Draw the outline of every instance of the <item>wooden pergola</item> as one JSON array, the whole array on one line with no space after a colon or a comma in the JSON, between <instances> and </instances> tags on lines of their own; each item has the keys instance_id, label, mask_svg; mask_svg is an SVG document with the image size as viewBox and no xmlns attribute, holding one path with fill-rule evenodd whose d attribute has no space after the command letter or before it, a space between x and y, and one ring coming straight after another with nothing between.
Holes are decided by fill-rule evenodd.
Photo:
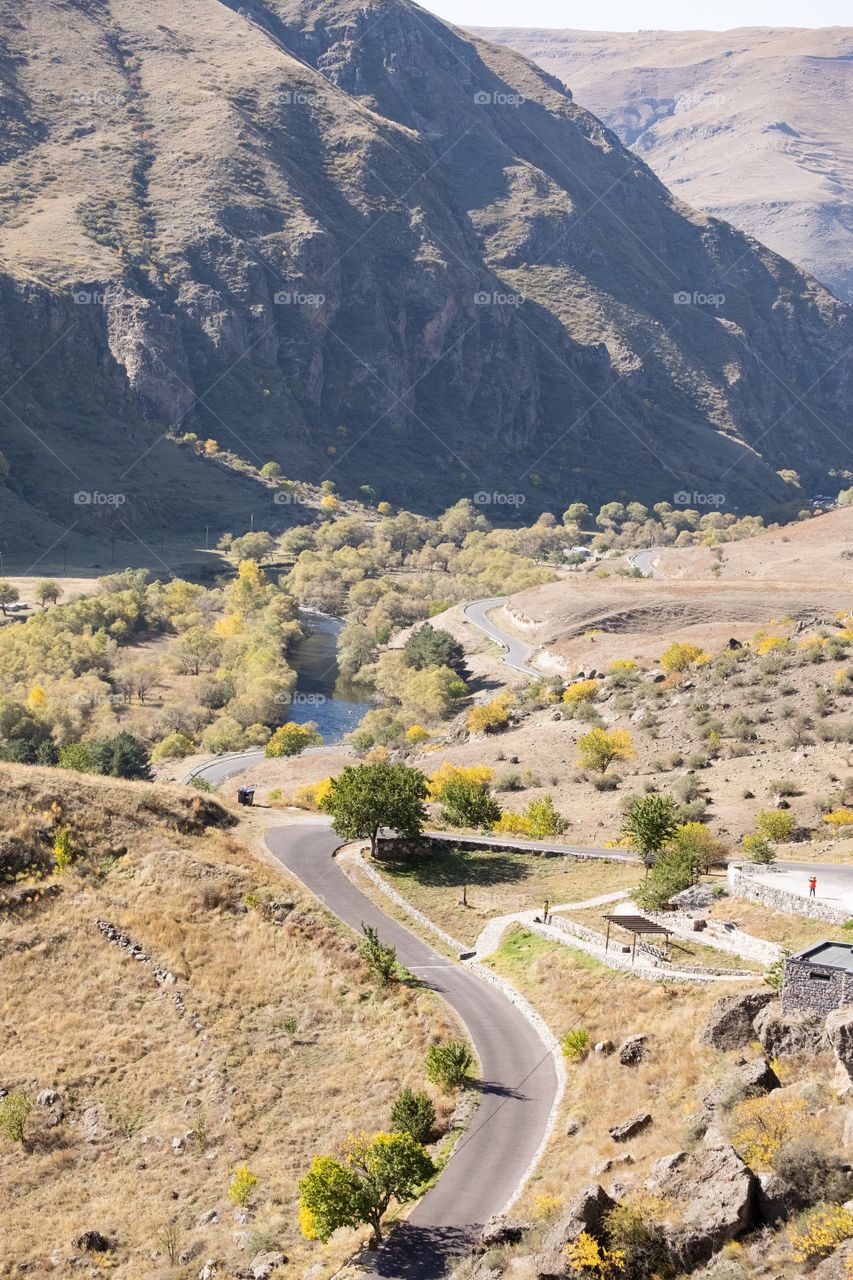
<instances>
[{"instance_id":1,"label":"wooden pergola","mask_svg":"<svg viewBox=\"0 0 853 1280\"><path fill-rule=\"evenodd\" d=\"M668 940L673 932L662 925L641 915L625 913L606 915L607 924L606 943L606 952L609 948L609 944L611 924L615 924L633 935L633 942L631 955L633 965L636 952L637 938L646 935L664 936L664 950L668 959Z\"/></svg>"}]
</instances>

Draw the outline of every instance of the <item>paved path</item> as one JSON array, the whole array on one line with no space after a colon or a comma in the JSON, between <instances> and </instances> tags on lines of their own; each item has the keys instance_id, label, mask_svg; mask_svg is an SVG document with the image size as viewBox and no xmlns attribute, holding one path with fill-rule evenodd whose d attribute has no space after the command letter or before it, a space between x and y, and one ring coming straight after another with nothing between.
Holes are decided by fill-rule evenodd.
<instances>
[{"instance_id":1,"label":"paved path","mask_svg":"<svg viewBox=\"0 0 853 1280\"><path fill-rule=\"evenodd\" d=\"M378 1254L371 1274L391 1280L434 1280L443 1275L449 1259L471 1241L484 1223L507 1206L528 1172L547 1130L558 1087L556 1072L549 1053L530 1024L502 992L428 946L366 897L339 868L331 854L340 842L324 821L305 822L271 830L266 839L271 852L331 911L357 931L362 922L376 926L383 940L396 946L399 961L454 1007L469 1030L480 1060L483 1083L479 1106L467 1132L462 1136L444 1173Z\"/></svg>"},{"instance_id":2,"label":"paved path","mask_svg":"<svg viewBox=\"0 0 853 1280\"><path fill-rule=\"evenodd\" d=\"M474 959L480 961L493 953L497 948L506 929L515 923L529 925L540 912L536 909L507 914L493 918L482 929L474 946ZM581 902L554 905L550 909L551 914L565 911L580 910L618 901L628 897L628 889L606 894ZM556 940L561 942L565 941L565 935L561 934L555 928L553 932Z\"/></svg>"},{"instance_id":3,"label":"paved path","mask_svg":"<svg viewBox=\"0 0 853 1280\"><path fill-rule=\"evenodd\" d=\"M543 673L529 664L536 652L536 646L530 645L517 639L501 629L488 617L489 613L503 606L506 602L507 597L496 597L474 601L464 605L462 611L465 619L505 649L504 664L525 675L538 679L542 679Z\"/></svg>"}]
</instances>

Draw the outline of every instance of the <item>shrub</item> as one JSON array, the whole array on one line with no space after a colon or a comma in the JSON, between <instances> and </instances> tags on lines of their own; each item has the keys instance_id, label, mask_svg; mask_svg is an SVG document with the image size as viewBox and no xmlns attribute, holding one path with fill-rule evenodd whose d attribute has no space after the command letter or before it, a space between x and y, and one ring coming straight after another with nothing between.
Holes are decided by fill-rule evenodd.
<instances>
[{"instance_id":1,"label":"shrub","mask_svg":"<svg viewBox=\"0 0 853 1280\"><path fill-rule=\"evenodd\" d=\"M158 762L169 759L180 759L192 754L195 748L193 741L187 734L176 731L165 737L154 746L151 755L152 762Z\"/></svg>"},{"instance_id":2,"label":"shrub","mask_svg":"<svg viewBox=\"0 0 853 1280\"><path fill-rule=\"evenodd\" d=\"M623 729L606 730L602 728L595 728L588 733L580 736L578 743L579 754L578 763L581 768L589 768L603 774L614 760L628 760L634 758L636 754L630 733Z\"/></svg>"},{"instance_id":3,"label":"shrub","mask_svg":"<svg viewBox=\"0 0 853 1280\"><path fill-rule=\"evenodd\" d=\"M745 1100L736 1107L734 1115L735 1126L733 1142L748 1165L763 1168L769 1167L785 1145L792 1141L802 1129L806 1108L805 1102L801 1098L769 1095Z\"/></svg>"},{"instance_id":4,"label":"shrub","mask_svg":"<svg viewBox=\"0 0 853 1280\"><path fill-rule=\"evenodd\" d=\"M384 944L380 941L377 930L373 927L362 923L363 938L359 944L359 954L371 974L383 985L387 985L396 974L396 951L393 946Z\"/></svg>"},{"instance_id":5,"label":"shrub","mask_svg":"<svg viewBox=\"0 0 853 1280\"><path fill-rule=\"evenodd\" d=\"M650 1196L640 1194L629 1200L623 1201L607 1213L604 1219L604 1230L609 1248L622 1256L625 1275L632 1280L649 1280L657 1274L665 1274L669 1268L669 1256L666 1246L664 1234L656 1218L660 1210L659 1203Z\"/></svg>"},{"instance_id":6,"label":"shrub","mask_svg":"<svg viewBox=\"0 0 853 1280\"><path fill-rule=\"evenodd\" d=\"M408 1133L416 1142L424 1144L429 1142L436 1119L435 1107L428 1094L421 1092L416 1093L408 1088L403 1088L393 1103L391 1114L391 1126L394 1131Z\"/></svg>"},{"instance_id":7,"label":"shrub","mask_svg":"<svg viewBox=\"0 0 853 1280\"><path fill-rule=\"evenodd\" d=\"M602 1245L587 1231L582 1231L576 1241L568 1243L564 1248L570 1266L574 1272L584 1277L594 1277L598 1280L607 1280L624 1275L624 1254L619 1250L608 1250Z\"/></svg>"},{"instance_id":8,"label":"shrub","mask_svg":"<svg viewBox=\"0 0 853 1280\"><path fill-rule=\"evenodd\" d=\"M7 1094L0 1105L0 1133L11 1141L22 1144L24 1140L26 1122L33 1108L33 1104L29 1097L22 1091L14 1091Z\"/></svg>"},{"instance_id":9,"label":"shrub","mask_svg":"<svg viewBox=\"0 0 853 1280\"><path fill-rule=\"evenodd\" d=\"M469 733L491 733L505 729L509 722L509 710L511 703L508 695L503 695L491 701L471 708L467 717L467 728Z\"/></svg>"},{"instance_id":10,"label":"shrub","mask_svg":"<svg viewBox=\"0 0 853 1280\"><path fill-rule=\"evenodd\" d=\"M813 1264L834 1252L836 1248L853 1235L853 1213L841 1206L820 1205L801 1215L789 1229L788 1236L794 1260L799 1263Z\"/></svg>"},{"instance_id":11,"label":"shrub","mask_svg":"<svg viewBox=\"0 0 853 1280\"><path fill-rule=\"evenodd\" d=\"M812 1205L822 1201L838 1201L846 1198L846 1179L838 1160L807 1138L795 1138L783 1145L771 1161L772 1167L793 1189L801 1204Z\"/></svg>"},{"instance_id":12,"label":"shrub","mask_svg":"<svg viewBox=\"0 0 853 1280\"><path fill-rule=\"evenodd\" d=\"M849 826L853 826L853 809L847 806L842 806L834 810L824 816L823 821L838 829Z\"/></svg>"},{"instance_id":13,"label":"shrub","mask_svg":"<svg viewBox=\"0 0 853 1280\"><path fill-rule=\"evenodd\" d=\"M599 682L594 679L575 681L565 691L562 696L563 702L571 707L576 707L583 702L590 702L594 700L599 688Z\"/></svg>"},{"instance_id":14,"label":"shrub","mask_svg":"<svg viewBox=\"0 0 853 1280\"><path fill-rule=\"evenodd\" d=\"M251 1205L258 1182L257 1176L251 1172L247 1165L243 1164L237 1167L233 1175L229 1190L229 1195L232 1201L239 1207L245 1209Z\"/></svg>"},{"instance_id":15,"label":"shrub","mask_svg":"<svg viewBox=\"0 0 853 1280\"><path fill-rule=\"evenodd\" d=\"M588 1054L591 1042L589 1031L577 1028L569 1031L564 1035L561 1043L564 1055L569 1061L577 1063L583 1060Z\"/></svg>"},{"instance_id":16,"label":"shrub","mask_svg":"<svg viewBox=\"0 0 853 1280\"><path fill-rule=\"evenodd\" d=\"M464 1084L473 1065L473 1057L467 1042L461 1039L452 1039L445 1042L431 1045L428 1050L426 1060L426 1073L431 1082L449 1089L459 1088Z\"/></svg>"},{"instance_id":17,"label":"shrub","mask_svg":"<svg viewBox=\"0 0 853 1280\"><path fill-rule=\"evenodd\" d=\"M557 812L551 795L547 795L537 799L531 800L526 807L524 815L530 827L531 835L536 839L543 839L561 834L565 829L567 824L565 819Z\"/></svg>"},{"instance_id":18,"label":"shrub","mask_svg":"<svg viewBox=\"0 0 853 1280\"><path fill-rule=\"evenodd\" d=\"M781 994L784 983L785 960L787 956L783 955L770 964L765 972L764 978L765 984L778 994Z\"/></svg>"},{"instance_id":19,"label":"shrub","mask_svg":"<svg viewBox=\"0 0 853 1280\"><path fill-rule=\"evenodd\" d=\"M757 864L770 865L775 861L775 853L769 841L763 836L759 834L748 834L743 837L742 845L745 851Z\"/></svg>"},{"instance_id":20,"label":"shrub","mask_svg":"<svg viewBox=\"0 0 853 1280\"><path fill-rule=\"evenodd\" d=\"M275 730L264 748L264 755L270 758L290 757L300 754L309 746L321 744L323 740L313 721L303 724L288 722Z\"/></svg>"},{"instance_id":21,"label":"shrub","mask_svg":"<svg viewBox=\"0 0 853 1280\"><path fill-rule=\"evenodd\" d=\"M56 831L53 847L54 870L60 875L71 866L73 856L72 852L70 831L66 828L62 828Z\"/></svg>"},{"instance_id":22,"label":"shrub","mask_svg":"<svg viewBox=\"0 0 853 1280\"><path fill-rule=\"evenodd\" d=\"M773 809L760 812L756 822L758 834L769 840L780 842L786 842L790 840L796 828L796 823L794 817L789 811L782 809Z\"/></svg>"},{"instance_id":23,"label":"shrub","mask_svg":"<svg viewBox=\"0 0 853 1280\"><path fill-rule=\"evenodd\" d=\"M676 805L670 797L655 794L633 800L626 810L621 833L630 839L633 846L647 865L673 836L678 828L677 811Z\"/></svg>"},{"instance_id":24,"label":"shrub","mask_svg":"<svg viewBox=\"0 0 853 1280\"><path fill-rule=\"evenodd\" d=\"M675 642L661 655L660 664L663 670L669 674L683 672L703 658L707 657L699 646L688 643Z\"/></svg>"}]
</instances>

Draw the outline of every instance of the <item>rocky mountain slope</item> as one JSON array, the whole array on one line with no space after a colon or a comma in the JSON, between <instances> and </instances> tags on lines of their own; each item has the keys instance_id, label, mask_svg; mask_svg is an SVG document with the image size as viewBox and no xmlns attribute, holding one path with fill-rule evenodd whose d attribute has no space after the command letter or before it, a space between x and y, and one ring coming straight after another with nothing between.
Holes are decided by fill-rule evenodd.
<instances>
[{"instance_id":1,"label":"rocky mountain slope","mask_svg":"<svg viewBox=\"0 0 853 1280\"><path fill-rule=\"evenodd\" d=\"M697 208L726 219L818 277L840 297L853 301L853 145L848 122L853 92L853 27L814 29L745 28L732 31L645 31L622 33L565 30L483 29L480 34L516 49L568 84L580 102L593 111L682 198Z\"/></svg>"},{"instance_id":2,"label":"rocky mountain slope","mask_svg":"<svg viewBox=\"0 0 853 1280\"><path fill-rule=\"evenodd\" d=\"M405 0L264 0L134 4L129 0L0 0L3 139L0 173L0 446L12 469L0 489L2 540L46 546L72 524L150 535L151 529L187 529L258 502L250 480L175 443L186 430L214 438L254 465L275 457L290 476L330 477L345 491L370 482L381 496L429 510L461 495L523 495L531 506L556 506L574 496L670 498L676 490L723 492L727 504L763 509L785 493L775 469L794 466L816 484L828 465L844 465L853 324L849 312L813 280L732 228L678 203L649 169L548 75L515 53L457 32ZM264 524L282 514L264 490ZM74 504L77 492L125 498Z\"/></svg>"}]
</instances>

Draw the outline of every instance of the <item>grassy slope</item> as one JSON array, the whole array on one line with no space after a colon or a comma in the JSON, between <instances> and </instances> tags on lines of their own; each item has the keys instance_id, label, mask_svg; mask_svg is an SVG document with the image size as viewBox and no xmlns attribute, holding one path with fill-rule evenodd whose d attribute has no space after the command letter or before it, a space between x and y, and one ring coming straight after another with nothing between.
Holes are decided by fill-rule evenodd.
<instances>
[{"instance_id":1,"label":"grassy slope","mask_svg":"<svg viewBox=\"0 0 853 1280\"><path fill-rule=\"evenodd\" d=\"M184 837L152 818L130 852L103 875L87 867L61 877L62 894L17 918L0 917L0 949L4 978L0 1009L0 1082L6 1088L58 1089L64 1120L50 1128L47 1110L36 1106L30 1121L31 1151L14 1148L2 1138L0 1276L22 1264L42 1262L56 1249L67 1258L75 1234L96 1227L115 1243L113 1275L128 1279L167 1273L163 1232L174 1223L183 1250L196 1242L204 1256L245 1266L256 1248L278 1246L301 1266L318 1261L328 1273L339 1263L355 1238L348 1232L327 1249L299 1242L295 1216L296 1181L313 1154L332 1150L350 1130L385 1128L391 1101L402 1083L423 1087L422 1064L427 1043L450 1027L447 1013L430 994L401 986L381 995L367 981L349 933L226 834ZM103 783L100 812L93 807L99 784L90 779L86 811L95 845L110 808L131 807L131 795L158 798L165 811L182 796L174 789ZM158 987L149 966L136 963L94 930L98 916L120 925L178 979L188 1014L179 1018L172 986ZM236 1224L227 1193L233 1168L245 1160L259 1178L257 1209L245 1225ZM248 893L283 903L280 924L243 900ZM104 1135L91 1144L83 1136L82 1115L95 1106ZM221 1222L198 1228L198 1217L216 1207ZM176 1153L171 1142L192 1129L199 1135ZM35 788L39 770L9 770ZM0 800L0 817L8 817L9 806Z\"/></svg>"}]
</instances>

